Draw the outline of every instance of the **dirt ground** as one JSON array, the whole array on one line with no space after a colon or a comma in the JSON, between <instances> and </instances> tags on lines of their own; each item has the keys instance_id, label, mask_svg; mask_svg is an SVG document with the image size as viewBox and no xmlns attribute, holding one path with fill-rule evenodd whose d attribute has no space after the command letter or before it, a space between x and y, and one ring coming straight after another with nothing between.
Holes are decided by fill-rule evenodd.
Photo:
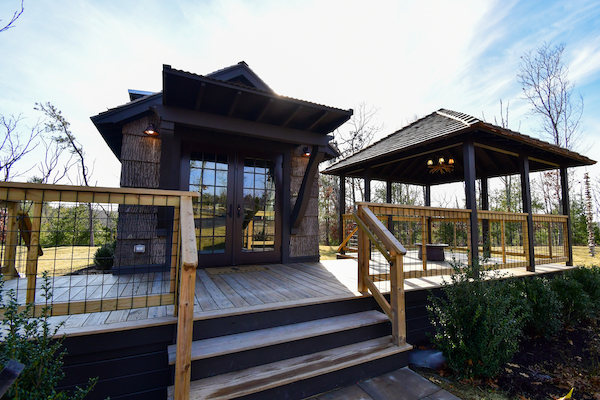
<instances>
[{"instance_id":1,"label":"dirt ground","mask_svg":"<svg viewBox=\"0 0 600 400\"><path fill-rule=\"evenodd\" d=\"M520 350L510 363L506 364L497 378L485 380L456 381L448 370L442 369L437 371L420 368L414 368L423 376L463 399L494 399L545 400L562 398L574 387L572 399L587 399L600 400L600 327L597 321L592 321L573 328L566 329L553 339L531 338L521 342Z\"/></svg>"}]
</instances>

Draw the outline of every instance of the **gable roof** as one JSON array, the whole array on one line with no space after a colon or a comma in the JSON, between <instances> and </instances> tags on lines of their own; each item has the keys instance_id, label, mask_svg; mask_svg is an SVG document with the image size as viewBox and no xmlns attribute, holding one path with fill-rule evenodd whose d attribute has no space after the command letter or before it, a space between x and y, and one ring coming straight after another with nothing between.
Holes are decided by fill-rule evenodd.
<instances>
[{"instance_id":1,"label":"gable roof","mask_svg":"<svg viewBox=\"0 0 600 400\"><path fill-rule=\"evenodd\" d=\"M397 181L403 181L406 177L405 171L399 167L401 159L421 157L426 159L436 154L451 153L445 156L462 160L462 140L469 136L478 144L480 149L487 149L485 154L480 151L478 176L498 176L510 173L517 173L511 165L507 165L503 157L509 155L526 154L534 159L531 171L538 171L552 169L562 166L569 167L595 164L595 161L577 153L526 135L485 122L467 114L445 109L440 109L425 117L420 119L341 161L329 167L322 172L337 175L360 176L366 167L376 167L397 163L394 173L380 169L381 178L388 174L387 178ZM421 176L412 175L410 179L411 183L439 183L463 180L460 172L453 176L437 174L429 174L426 169ZM504 156L496 156L498 161L491 160L485 165L484 159L489 158L491 152L501 152ZM462 169L457 165L457 173Z\"/></svg>"},{"instance_id":2,"label":"gable roof","mask_svg":"<svg viewBox=\"0 0 600 400\"><path fill-rule=\"evenodd\" d=\"M313 137L318 136L317 140L302 142L307 145L316 144L326 146L329 157L338 155L331 147L326 145L329 140L326 135L336 129L350 118L354 111L339 109L275 94L248 66L244 61L236 65L228 67L205 76L174 69L167 65L163 65L163 88L161 92L145 95L149 92L130 91L130 97L133 101L98 114L91 119L115 155L120 159L121 149L122 126L127 123L153 112L159 114L166 110L173 116L175 110L185 111L186 117L207 115L230 118L256 125L264 124L271 128L276 127L281 128L281 143L294 136L298 137L303 136Z\"/></svg>"},{"instance_id":3,"label":"gable roof","mask_svg":"<svg viewBox=\"0 0 600 400\"><path fill-rule=\"evenodd\" d=\"M260 77L251 70L247 63L240 61L239 63L216 71L206 75L208 77L219 80L231 82L267 92L274 93L274 92Z\"/></svg>"}]
</instances>

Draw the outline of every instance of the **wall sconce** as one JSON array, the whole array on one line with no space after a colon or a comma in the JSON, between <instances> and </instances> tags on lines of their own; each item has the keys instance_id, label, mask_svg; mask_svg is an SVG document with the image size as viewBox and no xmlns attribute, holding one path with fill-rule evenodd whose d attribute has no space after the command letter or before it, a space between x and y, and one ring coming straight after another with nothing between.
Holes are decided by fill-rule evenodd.
<instances>
[{"instance_id":1,"label":"wall sconce","mask_svg":"<svg viewBox=\"0 0 600 400\"><path fill-rule=\"evenodd\" d=\"M303 149L303 156L306 157L310 157L311 153L311 151L309 147L307 146L306 145Z\"/></svg>"},{"instance_id":2,"label":"wall sconce","mask_svg":"<svg viewBox=\"0 0 600 400\"><path fill-rule=\"evenodd\" d=\"M154 124L149 124L149 126L143 131L146 135L153 136L158 136L158 132L156 129Z\"/></svg>"}]
</instances>

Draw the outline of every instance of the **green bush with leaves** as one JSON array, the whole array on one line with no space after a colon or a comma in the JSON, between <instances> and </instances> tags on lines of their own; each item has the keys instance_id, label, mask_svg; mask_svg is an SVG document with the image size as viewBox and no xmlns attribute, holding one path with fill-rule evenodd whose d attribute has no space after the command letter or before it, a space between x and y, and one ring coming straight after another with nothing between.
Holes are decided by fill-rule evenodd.
<instances>
[{"instance_id":1,"label":"green bush with leaves","mask_svg":"<svg viewBox=\"0 0 600 400\"><path fill-rule=\"evenodd\" d=\"M48 319L50 308L45 306L40 317L32 317L32 304L27 305L25 309L20 311L14 290L2 291L2 283L0 283L0 304L4 310L4 318L1 322L0 362L4 365L10 360L15 360L24 364L25 368L5 394L2 399L37 400L43 399L64 400L76 400L83 399L92 389L97 379L91 379L85 389L77 388L74 393L68 393L63 391L57 392L55 388L64 375L62 371L63 358L67 351L61 349L63 338L56 340L54 338L61 326L51 327ZM45 273L42 290L48 304L51 297L50 280Z\"/></svg>"},{"instance_id":2,"label":"green bush with leaves","mask_svg":"<svg viewBox=\"0 0 600 400\"><path fill-rule=\"evenodd\" d=\"M522 329L527 316L527 311L520 300L506 293L515 292L511 282L504 282L498 274L482 270L477 277L469 267L451 276L451 282L447 282L443 288L445 297L430 296L431 305L429 309L430 315L435 331L432 341L445 355L448 366L460 377L493 377L505 363L509 361L518 350L519 341L522 335Z\"/></svg>"},{"instance_id":3,"label":"green bush with leaves","mask_svg":"<svg viewBox=\"0 0 600 400\"><path fill-rule=\"evenodd\" d=\"M600 318L600 267L596 266L590 267L579 267L568 271L564 274L568 279L572 279L578 282L589 297L590 302L589 302L587 310L581 310L587 313L584 318Z\"/></svg>"},{"instance_id":4,"label":"green bush with leaves","mask_svg":"<svg viewBox=\"0 0 600 400\"><path fill-rule=\"evenodd\" d=\"M94 264L98 269L103 270L109 270L112 268L114 261L116 245L116 241L111 243L104 243L101 247L97 249L94 255Z\"/></svg>"},{"instance_id":5,"label":"green bush with leaves","mask_svg":"<svg viewBox=\"0 0 600 400\"><path fill-rule=\"evenodd\" d=\"M563 325L561 312L562 304L557 294L552 289L548 278L536 277L531 278L520 279L516 281L519 290L526 300L526 306L528 309L528 317L526 321L524 332L532 336L541 336L547 338L551 338L559 332Z\"/></svg>"},{"instance_id":6,"label":"green bush with leaves","mask_svg":"<svg viewBox=\"0 0 600 400\"><path fill-rule=\"evenodd\" d=\"M554 292L562 304L561 310L563 318L565 324L571 326L585 319L589 318L589 311L593 306L590 297L586 292L583 285L566 274L565 275L556 277L551 280L551 287Z\"/></svg>"}]
</instances>

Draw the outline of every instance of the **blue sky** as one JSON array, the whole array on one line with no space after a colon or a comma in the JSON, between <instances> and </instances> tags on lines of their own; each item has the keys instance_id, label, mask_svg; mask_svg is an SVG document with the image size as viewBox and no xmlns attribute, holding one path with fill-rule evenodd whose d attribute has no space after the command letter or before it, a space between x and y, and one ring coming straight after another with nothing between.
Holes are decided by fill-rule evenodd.
<instances>
[{"instance_id":1,"label":"blue sky","mask_svg":"<svg viewBox=\"0 0 600 400\"><path fill-rule=\"evenodd\" d=\"M278 94L347 109L364 102L380 108L377 119L386 125L380 136L389 134L417 115L424 116L440 108L456 110L493 122L500 112L499 100L510 103L510 128L536 137L537 118L527 115L528 108L516 79L520 57L526 51L540 46L543 42L566 43L565 61L570 64L570 77L585 100L584 126L587 143L578 150L593 159L600 159L600 4L596 1L385 1L293 1L90 1L25 1L25 11L13 28L0 34L0 113L4 115L23 113L27 124L33 124L41 115L33 110L34 103L49 101L64 112L90 159L96 159L93 181L102 186L117 186L120 167L88 117L128 101L127 89L157 91L161 89L162 64L204 75L243 60ZM0 17L5 23L20 4L18 0L1 0ZM589 172L598 177L600 169L592 167Z\"/></svg>"}]
</instances>

